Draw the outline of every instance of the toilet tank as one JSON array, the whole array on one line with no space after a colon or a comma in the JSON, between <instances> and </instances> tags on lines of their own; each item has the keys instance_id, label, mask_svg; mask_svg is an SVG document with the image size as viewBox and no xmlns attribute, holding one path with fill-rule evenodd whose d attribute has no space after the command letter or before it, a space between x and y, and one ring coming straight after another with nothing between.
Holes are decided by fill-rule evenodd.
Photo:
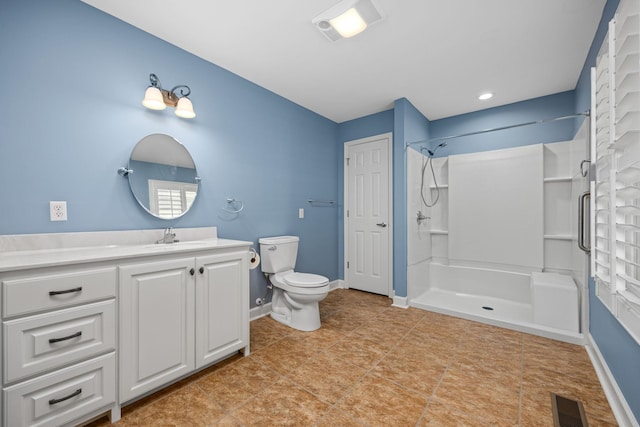
<instances>
[{"instance_id":1,"label":"toilet tank","mask_svg":"<svg viewBox=\"0 0 640 427\"><path fill-rule=\"evenodd\" d=\"M295 236L275 236L277 237L259 238L262 271L265 273L277 273L289 270L293 270L295 266L297 256L299 237Z\"/></svg>"}]
</instances>

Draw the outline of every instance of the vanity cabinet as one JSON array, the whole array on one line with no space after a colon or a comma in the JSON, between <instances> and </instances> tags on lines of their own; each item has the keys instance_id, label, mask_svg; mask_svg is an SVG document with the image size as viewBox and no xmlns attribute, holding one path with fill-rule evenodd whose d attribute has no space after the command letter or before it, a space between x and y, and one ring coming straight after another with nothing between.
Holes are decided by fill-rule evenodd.
<instances>
[{"instance_id":1,"label":"vanity cabinet","mask_svg":"<svg viewBox=\"0 0 640 427\"><path fill-rule=\"evenodd\" d=\"M119 418L119 408L115 407L116 399L116 364L115 349L116 335L115 312L116 267L102 264L92 265L56 267L4 272L0 273L2 292L2 426L40 425L61 425L90 415L101 410L113 409Z\"/></svg>"},{"instance_id":2,"label":"vanity cabinet","mask_svg":"<svg viewBox=\"0 0 640 427\"><path fill-rule=\"evenodd\" d=\"M119 276L120 338L119 336L120 401L125 402L175 379L185 375L194 369L194 278L189 272L194 269L194 258L179 258L179 259L145 262L120 267Z\"/></svg>"},{"instance_id":3,"label":"vanity cabinet","mask_svg":"<svg viewBox=\"0 0 640 427\"><path fill-rule=\"evenodd\" d=\"M248 254L247 251L205 256L196 258L197 275L196 280L196 368L201 368L239 349L244 349L244 354L248 356L249 348L249 296L248 292L249 272Z\"/></svg>"},{"instance_id":4,"label":"vanity cabinet","mask_svg":"<svg viewBox=\"0 0 640 427\"><path fill-rule=\"evenodd\" d=\"M112 423L119 420L122 406L242 350L246 356L249 352L249 242L217 238L216 227L177 229L180 242L169 245L154 244L166 230L133 230L129 231L0 236L0 388L1 392L0 427L78 425L109 411Z\"/></svg>"},{"instance_id":5,"label":"vanity cabinet","mask_svg":"<svg viewBox=\"0 0 640 427\"><path fill-rule=\"evenodd\" d=\"M248 312L248 254L246 250L230 250L232 251L200 252L196 257L161 258L123 265L119 268L119 289L120 325L119 356L120 402L125 403L242 349L248 354L249 337Z\"/></svg>"}]
</instances>

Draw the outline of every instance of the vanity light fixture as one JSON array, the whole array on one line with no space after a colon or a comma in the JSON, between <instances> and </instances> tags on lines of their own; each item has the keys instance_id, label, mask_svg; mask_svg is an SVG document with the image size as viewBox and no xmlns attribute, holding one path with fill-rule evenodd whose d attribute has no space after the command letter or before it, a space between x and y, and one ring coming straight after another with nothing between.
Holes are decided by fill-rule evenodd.
<instances>
[{"instance_id":1,"label":"vanity light fixture","mask_svg":"<svg viewBox=\"0 0 640 427\"><path fill-rule=\"evenodd\" d=\"M169 90L163 89L157 76L153 73L149 75L150 85L146 90L144 99L142 101L142 105L149 109L158 110L164 110L167 105L176 108L175 113L178 116L184 118L192 118L196 116L192 103L188 97L191 92L190 88L185 85L178 85ZM175 92L179 89L179 94Z\"/></svg>"},{"instance_id":2,"label":"vanity light fixture","mask_svg":"<svg viewBox=\"0 0 640 427\"><path fill-rule=\"evenodd\" d=\"M342 0L342 1L314 18L311 23L316 26L322 34L331 41L336 41L342 38L350 38L362 32L369 26L381 20L383 16L376 8L371 0Z\"/></svg>"},{"instance_id":3,"label":"vanity light fixture","mask_svg":"<svg viewBox=\"0 0 640 427\"><path fill-rule=\"evenodd\" d=\"M481 100L487 100L493 97L493 93L489 92L485 93L484 93L480 95L479 95L478 99Z\"/></svg>"}]
</instances>

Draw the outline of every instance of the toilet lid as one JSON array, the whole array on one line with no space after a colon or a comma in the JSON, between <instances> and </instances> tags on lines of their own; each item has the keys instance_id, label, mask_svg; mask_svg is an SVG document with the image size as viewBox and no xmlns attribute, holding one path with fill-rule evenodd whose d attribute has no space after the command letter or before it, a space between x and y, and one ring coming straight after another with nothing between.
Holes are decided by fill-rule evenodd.
<instances>
[{"instance_id":1,"label":"toilet lid","mask_svg":"<svg viewBox=\"0 0 640 427\"><path fill-rule=\"evenodd\" d=\"M299 273L295 272L289 274L284 277L286 283L292 286L301 287L317 287L325 285L329 280L325 277L320 275L305 273Z\"/></svg>"}]
</instances>

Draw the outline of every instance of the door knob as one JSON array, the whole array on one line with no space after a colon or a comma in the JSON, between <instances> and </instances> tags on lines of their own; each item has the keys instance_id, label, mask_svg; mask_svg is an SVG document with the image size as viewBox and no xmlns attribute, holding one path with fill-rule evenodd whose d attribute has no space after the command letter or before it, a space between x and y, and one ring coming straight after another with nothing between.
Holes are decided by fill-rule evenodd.
<instances>
[{"instance_id":1,"label":"door knob","mask_svg":"<svg viewBox=\"0 0 640 427\"><path fill-rule=\"evenodd\" d=\"M383 228L388 226L387 225L387 224L383 222L381 223L377 223L376 225Z\"/></svg>"}]
</instances>

